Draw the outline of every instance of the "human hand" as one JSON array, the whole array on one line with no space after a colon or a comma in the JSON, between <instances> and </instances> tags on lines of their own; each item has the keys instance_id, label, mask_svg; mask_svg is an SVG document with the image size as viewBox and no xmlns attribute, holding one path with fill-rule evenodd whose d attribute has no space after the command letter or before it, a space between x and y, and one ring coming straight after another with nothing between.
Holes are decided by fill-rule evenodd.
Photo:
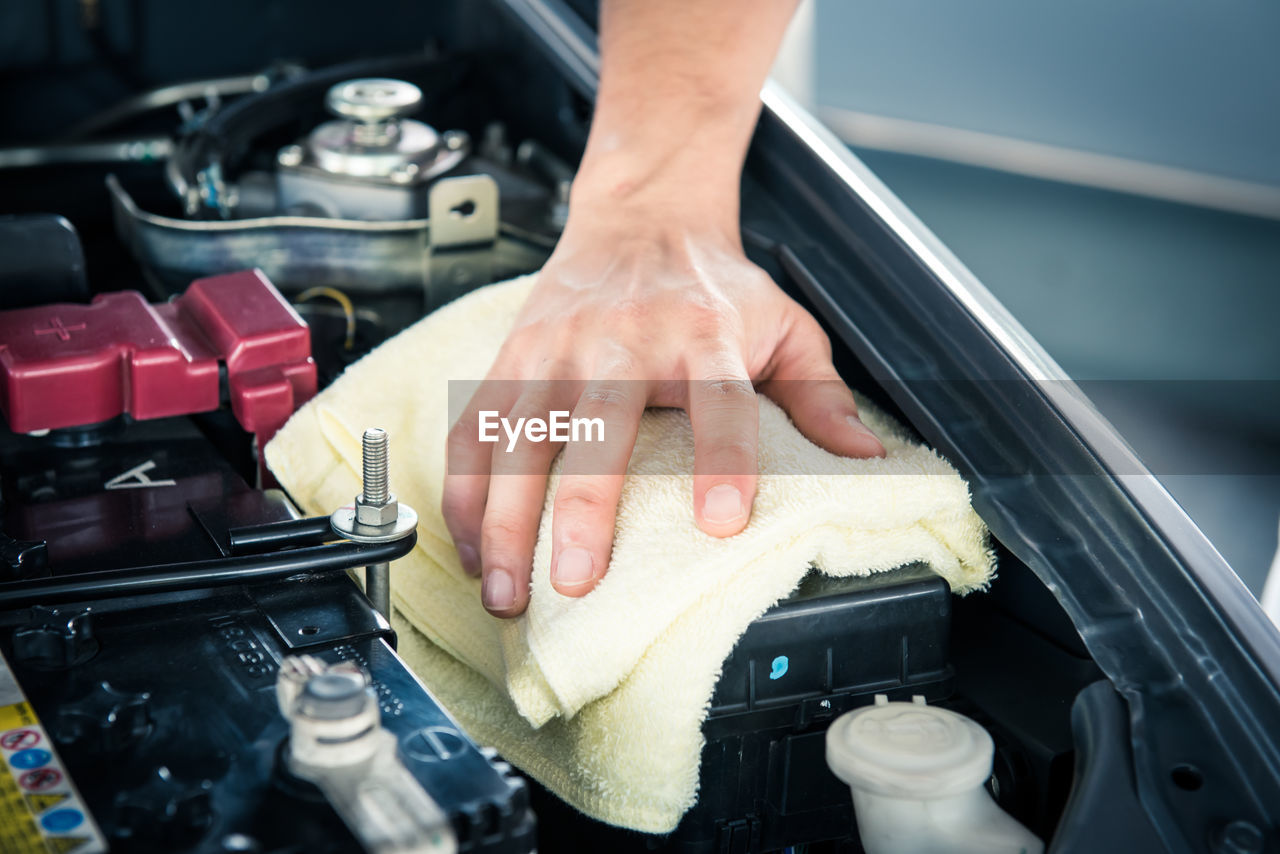
<instances>
[{"instance_id":1,"label":"human hand","mask_svg":"<svg viewBox=\"0 0 1280 854\"><path fill-rule=\"evenodd\" d=\"M489 374L450 433L443 513L466 571L483 574L482 600L495 616L515 617L527 607L532 559L552 460L564 445L564 467L554 499L551 569L554 588L566 597L586 595L607 571L619 498L641 415L647 406L685 408L696 438L692 508L697 525L710 536L729 537L747 526L756 489L758 391L781 405L804 435L831 452L857 458L884 455L882 443L858 420L855 400L832 366L829 342L816 321L745 256L734 223L721 216L705 216L655 198L630 198L622 207L581 194L575 197L569 224L520 313ZM550 410L571 410L574 418L602 418L607 441L602 444L535 442L485 444L478 441L480 411L496 410L504 416L547 418Z\"/></svg>"}]
</instances>

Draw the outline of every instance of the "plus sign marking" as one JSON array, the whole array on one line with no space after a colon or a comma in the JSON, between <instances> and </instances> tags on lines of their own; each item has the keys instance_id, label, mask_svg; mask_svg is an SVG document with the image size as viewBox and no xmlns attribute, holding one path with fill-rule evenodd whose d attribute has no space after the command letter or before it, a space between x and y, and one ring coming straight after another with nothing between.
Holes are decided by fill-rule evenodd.
<instances>
[{"instance_id":1,"label":"plus sign marking","mask_svg":"<svg viewBox=\"0 0 1280 854\"><path fill-rule=\"evenodd\" d=\"M36 328L34 331L37 336L48 334L56 334L61 341L69 341L71 332L84 330L87 326L83 323L76 324L69 326L64 325L60 318L56 316L50 319L48 328Z\"/></svg>"}]
</instances>

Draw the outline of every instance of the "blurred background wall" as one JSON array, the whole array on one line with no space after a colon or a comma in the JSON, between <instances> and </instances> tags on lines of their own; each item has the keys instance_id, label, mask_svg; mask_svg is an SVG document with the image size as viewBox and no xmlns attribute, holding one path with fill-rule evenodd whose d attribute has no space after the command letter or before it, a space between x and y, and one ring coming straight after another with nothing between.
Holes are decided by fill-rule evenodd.
<instances>
[{"instance_id":1,"label":"blurred background wall","mask_svg":"<svg viewBox=\"0 0 1280 854\"><path fill-rule=\"evenodd\" d=\"M1080 0L1074 3L1031 4L1016 0L805 0L774 74L836 131L968 266L1087 391L1257 595L1276 549L1280 506L1280 49L1280 3L1238 0L1209 4L1162 0Z\"/></svg>"}]
</instances>

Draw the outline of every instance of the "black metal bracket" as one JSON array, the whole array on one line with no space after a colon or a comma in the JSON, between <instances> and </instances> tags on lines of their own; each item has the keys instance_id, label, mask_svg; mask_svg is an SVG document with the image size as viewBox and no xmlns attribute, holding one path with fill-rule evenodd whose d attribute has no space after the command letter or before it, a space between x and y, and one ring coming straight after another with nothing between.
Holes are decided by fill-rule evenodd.
<instances>
[{"instance_id":1,"label":"black metal bracket","mask_svg":"<svg viewBox=\"0 0 1280 854\"><path fill-rule=\"evenodd\" d=\"M229 533L233 556L199 561L133 567L44 578L0 584L0 610L43 604L242 584L248 582L288 579L294 575L346 570L370 564L390 562L408 554L416 543L416 532L403 539L388 543L364 544L347 541L327 542L338 538L329 527L328 517L315 517L233 529Z\"/></svg>"}]
</instances>

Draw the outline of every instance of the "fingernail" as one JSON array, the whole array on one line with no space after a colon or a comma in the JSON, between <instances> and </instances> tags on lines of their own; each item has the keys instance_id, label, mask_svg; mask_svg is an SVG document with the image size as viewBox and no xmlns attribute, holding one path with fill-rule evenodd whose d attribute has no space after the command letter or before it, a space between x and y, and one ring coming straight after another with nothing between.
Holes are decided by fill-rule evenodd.
<instances>
[{"instance_id":1,"label":"fingernail","mask_svg":"<svg viewBox=\"0 0 1280 854\"><path fill-rule=\"evenodd\" d=\"M474 576L479 574L481 569L478 553L474 547L466 543L457 544L457 552L464 570L469 574Z\"/></svg>"},{"instance_id":2,"label":"fingernail","mask_svg":"<svg viewBox=\"0 0 1280 854\"><path fill-rule=\"evenodd\" d=\"M589 582L593 576L593 563L590 553L581 547L573 547L565 550L560 554L553 571L553 582L558 585L565 586L577 586Z\"/></svg>"},{"instance_id":3,"label":"fingernail","mask_svg":"<svg viewBox=\"0 0 1280 854\"><path fill-rule=\"evenodd\" d=\"M887 451L879 437L856 416L850 415L846 419L850 426L859 434L866 437L870 441L864 442L866 456L873 456L882 457L886 455Z\"/></svg>"},{"instance_id":4,"label":"fingernail","mask_svg":"<svg viewBox=\"0 0 1280 854\"><path fill-rule=\"evenodd\" d=\"M714 523L726 523L734 521L742 517L745 511L742 495L737 488L729 484L719 484L708 490L704 496L703 516L706 521Z\"/></svg>"},{"instance_id":5,"label":"fingernail","mask_svg":"<svg viewBox=\"0 0 1280 854\"><path fill-rule=\"evenodd\" d=\"M513 580L509 573L503 570L496 569L490 571L485 575L482 586L482 601L485 607L490 610L504 610L510 608L515 602L515 590Z\"/></svg>"},{"instance_id":6,"label":"fingernail","mask_svg":"<svg viewBox=\"0 0 1280 854\"><path fill-rule=\"evenodd\" d=\"M846 418L847 423L857 432L874 436L874 433L856 415L851 415Z\"/></svg>"}]
</instances>

